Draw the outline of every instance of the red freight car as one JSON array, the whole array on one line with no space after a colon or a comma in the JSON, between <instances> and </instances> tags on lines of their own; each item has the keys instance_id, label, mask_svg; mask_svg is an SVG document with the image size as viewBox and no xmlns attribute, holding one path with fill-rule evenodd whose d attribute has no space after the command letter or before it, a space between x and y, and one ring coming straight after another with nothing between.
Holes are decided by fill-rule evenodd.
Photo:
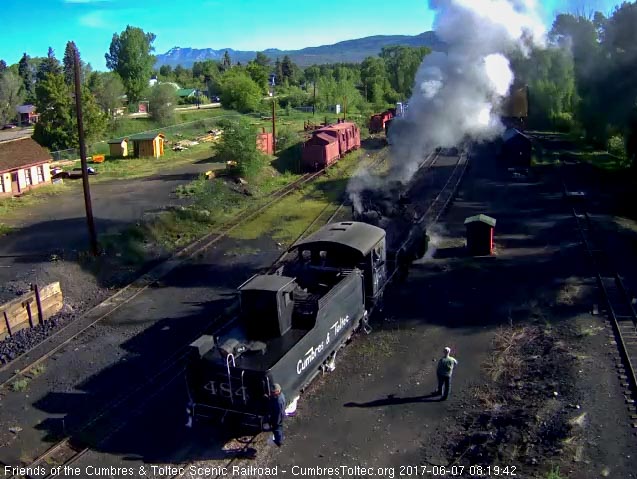
<instances>
[{"instance_id":1,"label":"red freight car","mask_svg":"<svg viewBox=\"0 0 637 479\"><path fill-rule=\"evenodd\" d=\"M330 125L314 131L312 136L304 145L303 149L302 162L305 170L318 170L329 166L348 152L359 148L361 144L360 139L360 131L355 123L342 121L334 125Z\"/></svg>"},{"instance_id":2,"label":"red freight car","mask_svg":"<svg viewBox=\"0 0 637 479\"><path fill-rule=\"evenodd\" d=\"M382 113L373 115L370 119L369 126L369 130L370 134L380 133L385 130L386 122L390 121L395 115L395 108L394 111L388 110Z\"/></svg>"}]
</instances>

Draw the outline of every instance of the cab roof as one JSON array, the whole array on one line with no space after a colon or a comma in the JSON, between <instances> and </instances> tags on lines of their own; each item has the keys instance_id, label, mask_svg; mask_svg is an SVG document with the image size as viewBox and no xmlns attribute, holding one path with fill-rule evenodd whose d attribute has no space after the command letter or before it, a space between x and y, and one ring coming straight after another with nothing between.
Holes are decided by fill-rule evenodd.
<instances>
[{"instance_id":1,"label":"cab roof","mask_svg":"<svg viewBox=\"0 0 637 479\"><path fill-rule=\"evenodd\" d=\"M293 245L291 249L323 244L342 245L360 252L363 256L367 255L378 242L385 238L385 231L381 228L361 222L340 222L326 225L318 231L306 238L299 241Z\"/></svg>"}]
</instances>

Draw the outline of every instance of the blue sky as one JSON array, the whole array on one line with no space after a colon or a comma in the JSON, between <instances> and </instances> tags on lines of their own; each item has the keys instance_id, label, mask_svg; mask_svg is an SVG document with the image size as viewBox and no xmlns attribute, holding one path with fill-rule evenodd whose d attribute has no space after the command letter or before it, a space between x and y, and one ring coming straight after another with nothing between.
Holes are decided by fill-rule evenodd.
<instances>
[{"instance_id":1,"label":"blue sky","mask_svg":"<svg viewBox=\"0 0 637 479\"><path fill-rule=\"evenodd\" d=\"M333 43L348 39L379 34L416 34L431 29L433 15L426 0L162 0L2 0L2 26L0 30L0 57L10 64L17 62L25 50L31 56L45 56L49 46L53 47L58 58L62 57L67 40L75 40L85 61L90 62L95 69L105 70L104 56L114 32L120 32L129 24L140 27L157 35L155 43L156 53L163 53L174 46L201 48L231 48L243 50L262 50L268 48L293 49ZM538 0L544 6L546 19L549 24L555 11L567 9L575 2L571 0ZM579 0L578 3L608 11L618 2L607 0Z\"/></svg>"}]
</instances>

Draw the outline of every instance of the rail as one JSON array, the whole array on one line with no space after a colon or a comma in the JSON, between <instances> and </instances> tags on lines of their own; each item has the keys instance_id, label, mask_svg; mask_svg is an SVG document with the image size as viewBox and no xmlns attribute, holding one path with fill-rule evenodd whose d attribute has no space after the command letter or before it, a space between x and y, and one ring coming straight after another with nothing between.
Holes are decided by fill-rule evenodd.
<instances>
[{"instance_id":1,"label":"rail","mask_svg":"<svg viewBox=\"0 0 637 479\"><path fill-rule=\"evenodd\" d=\"M458 156L458 160L451 174L442 188L438 193L427 209L415 222L415 224L423 224L426 220L428 225L436 223L444 212L454 197L461 183L469 163L468 155L462 151ZM399 265L395 265L394 269L381 289L383 293L390 283L391 284L395 277L400 271ZM397 251L405 251L409 241L409 237L407 237L400 246ZM429 167L433 166L441 153L437 152ZM379 305L374 305L369 312L370 316Z\"/></svg>"},{"instance_id":2,"label":"rail","mask_svg":"<svg viewBox=\"0 0 637 479\"><path fill-rule=\"evenodd\" d=\"M176 267L175 260L183 260L194 257L198 254L206 250L226 237L233 231L260 214L288 195L321 176L325 173L326 169L306 174L271 194L267 202L255 209L249 209L244 210L228 222L221 226L220 230L212 232L186 246L152 270L125 286L94 309L98 308L108 302L113 302L124 294L128 295L125 299L117 304L114 309L107 312L85 326L57 345L24 366L13 370L13 374L0 382L0 388L5 386L50 357L86 331L121 307L134 299L146 290L159 279ZM41 346L44 342L53 340L74 326L75 322L70 322L40 343L0 367L0 371L7 371L20 359L29 357L33 350Z\"/></svg>"},{"instance_id":3,"label":"rail","mask_svg":"<svg viewBox=\"0 0 637 479\"><path fill-rule=\"evenodd\" d=\"M51 463L66 465L74 464L92 448L74 438L92 429L97 430L100 438L97 444L102 444L125 426L134 415L142 412L148 403L183 373L185 360L190 352L187 345L171 355L156 374L146 380L132 391L127 392L107 405L88 422L74 430L69 432L69 436L57 443L32 462L28 467L32 468ZM281 199L324 174L327 168L303 176L272 194L268 202L246 215L240 215L237 219L226 224L223 231L212 233L186 247L177 254L187 255L184 250L188 249L187 256L191 257L223 238L236 228L249 221ZM214 327L223 327L227 320L229 314L227 310L216 317L192 336L192 341ZM21 370L20 375L52 355L73 339L93 325L94 322L63 343ZM156 391L137 405L132 407L126 404L133 400L143 391ZM111 416L121 409L123 417L119 422L113 422ZM316 224L325 214L328 207L320 212L311 224ZM28 476L14 475L9 479L32 479ZM327 224L340 211L340 207L327 219ZM151 285L150 281L135 296ZM300 240L309 227L294 241ZM1 384L6 384L17 375ZM53 477L47 474L46 478Z\"/></svg>"},{"instance_id":4,"label":"rail","mask_svg":"<svg viewBox=\"0 0 637 479\"><path fill-rule=\"evenodd\" d=\"M571 199L571 212L576 222L577 229L582 243L590 260L602 299L606 306L610 324L613 331L620 358L625 370L627 383L626 399L637 399L637 378L635 372L635 366L637 362L637 344L629 345L626 339L630 335L634 340L637 335L637 313L633 305L632 299L606 250L603 238L586 209L584 200L580 198L579 205L570 193L562 174L562 185L564 194L567 199Z\"/></svg>"}]
</instances>

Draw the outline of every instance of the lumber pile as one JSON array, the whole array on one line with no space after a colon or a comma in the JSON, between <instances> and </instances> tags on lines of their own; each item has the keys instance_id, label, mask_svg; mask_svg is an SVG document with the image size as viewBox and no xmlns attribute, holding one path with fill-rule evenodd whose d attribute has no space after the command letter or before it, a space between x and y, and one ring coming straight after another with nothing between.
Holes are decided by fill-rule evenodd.
<instances>
[{"instance_id":1,"label":"lumber pile","mask_svg":"<svg viewBox=\"0 0 637 479\"><path fill-rule=\"evenodd\" d=\"M63 306L63 297L59 281L39 288L35 284L32 291L1 305L0 306L0 340L8 336L11 336L20 330L29 327L31 328L46 321L61 310Z\"/></svg>"}]
</instances>

